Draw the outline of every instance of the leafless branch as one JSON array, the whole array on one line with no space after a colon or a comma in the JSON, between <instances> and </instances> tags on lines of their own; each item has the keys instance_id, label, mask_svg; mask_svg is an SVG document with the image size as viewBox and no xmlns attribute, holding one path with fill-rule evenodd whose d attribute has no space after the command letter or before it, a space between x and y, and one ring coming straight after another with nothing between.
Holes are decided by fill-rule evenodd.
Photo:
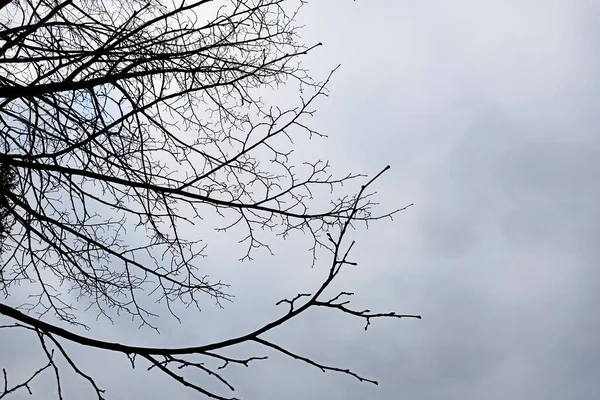
<instances>
[{"instance_id":1,"label":"leafless branch","mask_svg":"<svg viewBox=\"0 0 600 400\"><path fill-rule=\"evenodd\" d=\"M267 356L227 357L222 350L252 342L325 371L344 373L365 382L377 383L347 369L329 366L290 351L263 337L302 313L320 307L365 320L366 327L376 318L421 318L417 315L360 311L349 306L347 291L329 299L324 292L346 267L358 265L349 258L355 242L345 239L354 225L392 217L407 207L379 213L371 185L386 169L369 180L361 173L332 175L329 160L309 159L296 163L291 153L298 138L318 140L327 136L309 125L318 101L328 95L328 85L337 67L322 82L312 79L299 61L322 44L301 44L296 17L303 0L194 0L190 1L44 0L0 0L0 289L7 297L16 285L26 285L31 291L25 304L0 303L0 314L18 327L36 335L48 363L23 382L10 387L5 370L2 397L21 389L30 391L30 383L46 369L54 372L57 398L62 399L62 373L56 359L66 360L66 370L87 382L99 400L106 396L101 386L76 363L65 343L125 354L135 368L136 360L211 399L234 399L203 388L197 375L217 381L226 392L235 390L227 372L236 365L248 366ZM314 267L318 249L331 252L328 275L318 287L276 303L290 306L283 315L246 334L221 341L186 347L146 347L97 339L80 316L89 312L111 322L125 314L144 326L157 329L155 319L167 312L179 321L179 307L201 309L205 298L219 306L233 298L226 283L212 277L200 261L209 253L205 237L190 235L210 214L221 218L215 232L239 235L241 261L250 260L258 252L274 253L270 239L300 232L309 235ZM262 95L285 85L297 85L299 94L295 105L272 104ZM146 306L148 297L161 305ZM80 327L91 331L82 335Z\"/></svg>"}]
</instances>

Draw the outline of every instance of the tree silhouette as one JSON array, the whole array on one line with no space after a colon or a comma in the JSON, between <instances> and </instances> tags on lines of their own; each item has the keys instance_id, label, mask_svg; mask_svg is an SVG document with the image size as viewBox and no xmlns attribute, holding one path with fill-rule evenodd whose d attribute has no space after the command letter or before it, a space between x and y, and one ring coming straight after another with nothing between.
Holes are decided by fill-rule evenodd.
<instances>
[{"instance_id":1,"label":"tree silhouette","mask_svg":"<svg viewBox=\"0 0 600 400\"><path fill-rule=\"evenodd\" d=\"M233 391L233 386L222 375L228 364L248 364L265 356L235 359L219 352L236 344L254 343L322 369L346 373L362 381L377 383L344 368L331 367L294 353L265 339L264 335L312 307L327 307L365 320L367 328L372 318L418 316L355 310L349 306L348 291L329 298L323 292L348 264L354 264L347 258L354 243L345 243L345 235L354 223L387 218L401 210L374 214L371 187L374 180L355 174L331 176L328 161L291 162L292 138L322 136L304 121L314 113L314 101L327 93L328 78L321 82L312 79L298 61L314 47L301 45L295 18L300 2L275 0L183 1L179 2L95 0L0 1L0 234L4 235L0 281L7 303L0 303L0 314L11 322L1 327L33 332L49 362L24 382L12 384L5 369L2 397L20 390L30 390L29 383L45 370L55 371L58 398L62 398L57 359L62 357L73 372L89 382L99 399L105 398L101 387L72 360L64 346L65 342L126 354L133 365L142 361L184 385L214 399L232 398L209 390L177 372L184 366L207 374ZM150 328L159 311L145 307L142 300L149 294L176 318L175 304L199 307L199 299L209 297L219 303L230 299L226 284L212 280L197 264L206 253L200 238L190 238L180 232L209 214L223 219L219 232L241 231L245 260L261 249L269 251L268 235L287 236L293 232L305 232L312 240L313 262L319 249L331 252L328 277L317 289L280 301L290 306L286 313L251 333L217 342L186 348L156 348L109 342L81 333L80 311L91 309L110 321L125 313ZM299 87L298 106L284 109L269 104L259 96L285 84ZM355 194L328 198L328 205L323 207L319 187L329 192L357 181ZM31 302L18 305L7 302L14 285L28 285ZM222 361L220 368L210 368L201 359Z\"/></svg>"},{"instance_id":2,"label":"tree silhouette","mask_svg":"<svg viewBox=\"0 0 600 400\"><path fill-rule=\"evenodd\" d=\"M16 183L16 173L15 169L8 165L4 164L0 164L0 254L2 251L2 245L14 222L13 218L11 218L11 213L10 209L12 205L9 199L5 193L10 193L15 189Z\"/></svg>"}]
</instances>

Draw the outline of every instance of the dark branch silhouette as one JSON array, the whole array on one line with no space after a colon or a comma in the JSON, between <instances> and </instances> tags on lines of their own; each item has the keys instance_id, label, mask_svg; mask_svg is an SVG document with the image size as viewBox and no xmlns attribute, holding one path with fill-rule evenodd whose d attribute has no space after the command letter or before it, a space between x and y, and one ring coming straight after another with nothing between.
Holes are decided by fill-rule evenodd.
<instances>
[{"instance_id":1,"label":"dark branch silhouette","mask_svg":"<svg viewBox=\"0 0 600 400\"><path fill-rule=\"evenodd\" d=\"M326 136L308 126L306 120L315 113L315 102L326 94L331 74L322 82L313 80L302 67L299 59L318 46L301 45L292 1L272 0L183 1L179 2L95 0L0 0L0 289L8 301L0 304L0 315L12 322L1 329L18 329L35 334L48 363L22 382L13 384L5 370L1 398L29 387L38 374L51 370L55 377L58 399L62 399L62 373L55 360L60 357L102 400L106 393L67 353L65 342L125 354L134 368L139 359L185 386L213 399L231 399L184 378L179 369L193 369L218 381L230 392L235 387L223 374L231 363L247 366L268 356L261 354L240 360L220 353L233 345L256 343L268 351L285 355L325 371L344 373L365 382L378 383L346 368L324 365L266 339L264 335L311 308L324 307L364 320L366 330L373 318L421 318L417 316L352 309L346 291L330 299L323 293L347 265L357 265L348 258L354 243L347 243L346 235L354 223L389 218L405 208L376 214L371 186L383 171L368 181L364 174L331 175L328 161L314 160L297 164L292 161L293 138ZM124 313L151 329L160 312L143 306L146 296L160 301L176 319L175 304L200 308L201 298L212 298L218 305L233 298L226 283L213 280L197 263L207 252L203 242L182 232L207 215L218 215L224 222L216 231L239 234L244 250L241 260L249 260L257 250L271 251L267 235L286 237L297 230L310 236L314 266L318 248L331 252L328 277L315 289L278 302L290 308L280 317L245 335L185 348L157 348L110 342L77 332L79 327L89 329L80 319L82 310L92 310L111 321ZM294 83L299 89L297 106L286 110L262 100L261 93ZM18 284L31 288L28 304L11 304L7 298ZM353 195L332 196L342 185L362 182ZM222 365L213 369L198 359L218 360Z\"/></svg>"}]
</instances>

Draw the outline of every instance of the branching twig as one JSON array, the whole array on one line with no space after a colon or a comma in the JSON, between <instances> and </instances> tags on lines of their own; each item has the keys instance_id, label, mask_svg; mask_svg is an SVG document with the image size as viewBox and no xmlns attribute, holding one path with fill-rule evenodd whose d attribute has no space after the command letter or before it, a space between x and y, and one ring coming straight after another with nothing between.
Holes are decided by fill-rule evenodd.
<instances>
[{"instance_id":1,"label":"branching twig","mask_svg":"<svg viewBox=\"0 0 600 400\"><path fill-rule=\"evenodd\" d=\"M296 10L283 0L227 0L213 11L210 0L173 2L100 0L45 0L40 2L0 0L0 254L0 289L7 297L15 286L27 282L32 289L27 305L0 304L0 314L36 335L49 363L22 383L9 387L6 370L1 398L20 389L29 390L31 381L47 368L54 372L59 400L63 398L61 376L55 356L63 358L73 374L88 382L99 400L105 396L93 377L83 372L66 350L69 343L127 355L134 369L136 360L147 360L150 368L207 397L233 400L204 388L194 374L189 381L180 371L186 369L220 384L224 390L233 390L225 369L229 364L247 365L266 356L235 358L223 356L221 350L255 342L320 369L348 374L362 381L376 383L349 370L324 365L262 338L267 334L312 308L323 307L366 320L366 329L374 318L421 318L417 316L354 310L343 297L353 295L345 291L327 301L324 292L346 267L358 265L349 258L355 242L346 238L354 225L392 217L402 209L377 213L371 185L388 167L353 192L338 193L366 176L354 173L332 175L329 160L312 159L295 163L291 153L297 138L317 139L327 136L308 125L318 100L328 95L327 87L337 67L321 82L312 79L298 60L321 45L300 44ZM113 322L122 313L153 329L160 311L144 306L143 299L150 296L178 321L177 309L202 306L200 298L207 295L219 306L232 298L227 284L211 279L200 260L206 256L207 243L202 241L198 224L209 212L222 218L216 232L240 232L241 260L250 260L257 251L273 252L268 235L286 238L296 231L309 235L313 266L320 263L316 256L318 248L332 252L325 279L314 289L277 302L290 306L281 316L246 334L216 342L185 347L155 347L105 341L77 331L82 309ZM263 91L297 83L300 94L295 106L272 105L261 98ZM207 360L223 362L214 367ZM58 323L48 322L53 315Z\"/></svg>"}]
</instances>

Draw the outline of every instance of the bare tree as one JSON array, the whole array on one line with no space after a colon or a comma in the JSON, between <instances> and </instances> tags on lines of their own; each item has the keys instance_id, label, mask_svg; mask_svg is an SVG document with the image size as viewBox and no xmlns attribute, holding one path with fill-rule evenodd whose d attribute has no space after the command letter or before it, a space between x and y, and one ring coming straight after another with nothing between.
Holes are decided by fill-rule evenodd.
<instances>
[{"instance_id":1,"label":"bare tree","mask_svg":"<svg viewBox=\"0 0 600 400\"><path fill-rule=\"evenodd\" d=\"M315 100L326 94L327 82L313 81L298 61L314 47L300 44L295 16L301 2L274 0L183 1L179 2L95 0L19 0L0 2L0 126L1 136L0 207L1 231L11 230L3 245L0 286L7 299L15 284L31 287L30 303L18 305L0 302L0 314L12 322L2 326L35 333L49 362L24 382L13 384L5 372L0 398L19 390L30 390L30 381L47 370L55 372L58 398L62 398L57 358L65 359L72 371L88 381L100 400L104 397L102 388L73 361L64 347L69 342L127 355L133 365L141 360L182 384L213 399L232 398L209 390L177 372L184 366L205 373L233 391L222 372L228 364L247 364L264 356L236 359L223 355L221 350L244 343L254 343L322 369L341 372L363 381L377 383L347 369L324 365L266 340L264 335L309 309L324 306L365 320L367 328L372 318L420 316L355 310L349 304L347 291L328 298L324 292L350 261L348 257L354 243L343 240L354 223L389 217L401 210L374 215L371 185L375 179L353 174L337 177L328 173L329 163L320 160L294 164L290 157L294 136L324 136L306 125L305 119L313 114ZM212 280L197 264L206 251L200 239L181 234L181 230L208 215L222 216L221 232L243 231L244 261L261 249L269 251L268 234L286 236L295 231L304 232L312 239L313 261L323 248L331 254L327 278L317 289L280 301L290 307L281 317L246 335L188 348L153 348L99 340L82 334L78 311L92 309L109 320L125 313L151 328L158 312L143 305L148 291L177 319L176 304L199 306L200 298L212 298L219 304L230 299L226 284ZM283 85L298 84L298 106L283 110L260 99L260 95ZM325 207L312 194L357 181L356 194L329 198ZM201 359L222 361L220 368L210 368ZM146 233L140 240L129 240L132 231Z\"/></svg>"}]
</instances>

